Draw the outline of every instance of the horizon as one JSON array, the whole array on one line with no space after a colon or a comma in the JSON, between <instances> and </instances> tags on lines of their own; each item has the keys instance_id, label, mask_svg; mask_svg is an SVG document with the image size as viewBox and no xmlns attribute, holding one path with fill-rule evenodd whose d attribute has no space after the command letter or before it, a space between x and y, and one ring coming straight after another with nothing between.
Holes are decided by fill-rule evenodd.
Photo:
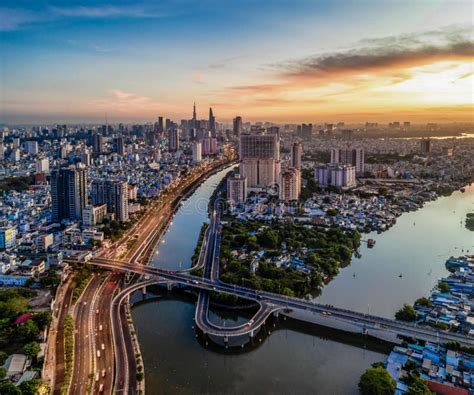
<instances>
[{"instance_id":1,"label":"horizon","mask_svg":"<svg viewBox=\"0 0 474 395\"><path fill-rule=\"evenodd\" d=\"M6 0L0 10L0 47L3 53L0 104L0 122L8 125L46 123L101 123L106 112L110 123L150 122L160 115L173 119L189 119L193 101L198 102L198 113L205 114L211 106L218 121L230 122L237 114L251 122L268 119L275 123L341 122L352 123L406 121L417 123L474 123L472 108L474 44L472 37L472 3L467 1L437 1L412 3L408 1L325 2L300 0L290 6L283 1L233 2L220 3L208 0L195 4L189 1L125 2L115 5L99 0L85 2L39 2Z\"/></svg>"}]
</instances>

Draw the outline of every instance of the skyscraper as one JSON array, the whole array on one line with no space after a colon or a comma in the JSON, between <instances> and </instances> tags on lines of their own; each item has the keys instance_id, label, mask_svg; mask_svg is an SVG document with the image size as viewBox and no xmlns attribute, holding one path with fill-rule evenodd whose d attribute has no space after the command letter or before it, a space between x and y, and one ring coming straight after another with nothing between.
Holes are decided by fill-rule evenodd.
<instances>
[{"instance_id":1,"label":"skyscraper","mask_svg":"<svg viewBox=\"0 0 474 395\"><path fill-rule=\"evenodd\" d=\"M91 189L91 199L93 205L97 205L106 204L108 213L113 213L118 221L126 222L129 218L128 209L128 183L124 181L96 180L92 182Z\"/></svg>"},{"instance_id":2,"label":"skyscraper","mask_svg":"<svg viewBox=\"0 0 474 395\"><path fill-rule=\"evenodd\" d=\"M93 154L95 155L99 155L103 153L104 151L104 141L103 136L97 133L94 133L92 136L92 140Z\"/></svg>"},{"instance_id":3,"label":"skyscraper","mask_svg":"<svg viewBox=\"0 0 474 395\"><path fill-rule=\"evenodd\" d=\"M238 116L233 119L233 134L236 136L240 136L243 130L242 121L242 117Z\"/></svg>"},{"instance_id":4,"label":"skyscraper","mask_svg":"<svg viewBox=\"0 0 474 395\"><path fill-rule=\"evenodd\" d=\"M193 115L191 123L191 128L197 128L197 122L196 105L194 101L193 110Z\"/></svg>"},{"instance_id":5,"label":"skyscraper","mask_svg":"<svg viewBox=\"0 0 474 395\"><path fill-rule=\"evenodd\" d=\"M216 131L216 122L215 117L214 117L212 108L209 108L209 129L214 135Z\"/></svg>"},{"instance_id":6,"label":"skyscraper","mask_svg":"<svg viewBox=\"0 0 474 395\"><path fill-rule=\"evenodd\" d=\"M115 151L118 155L123 156L124 154L124 142L123 137L120 136L115 139Z\"/></svg>"},{"instance_id":7,"label":"skyscraper","mask_svg":"<svg viewBox=\"0 0 474 395\"><path fill-rule=\"evenodd\" d=\"M78 165L54 170L51 174L52 221L60 221L64 219L79 220L82 218L82 210L87 204L87 194L86 190L87 184L87 171L84 165L78 164Z\"/></svg>"},{"instance_id":8,"label":"skyscraper","mask_svg":"<svg viewBox=\"0 0 474 395\"><path fill-rule=\"evenodd\" d=\"M295 142L292 147L291 154L291 161L292 167L299 169L301 169L301 159L303 150L302 147L301 143Z\"/></svg>"},{"instance_id":9,"label":"skyscraper","mask_svg":"<svg viewBox=\"0 0 474 395\"><path fill-rule=\"evenodd\" d=\"M164 117L160 116L158 118L158 132L161 133L164 131L164 125L163 118Z\"/></svg>"},{"instance_id":10,"label":"skyscraper","mask_svg":"<svg viewBox=\"0 0 474 395\"><path fill-rule=\"evenodd\" d=\"M179 150L179 130L175 128L168 130L168 150L171 152L175 152L175 151Z\"/></svg>"}]
</instances>

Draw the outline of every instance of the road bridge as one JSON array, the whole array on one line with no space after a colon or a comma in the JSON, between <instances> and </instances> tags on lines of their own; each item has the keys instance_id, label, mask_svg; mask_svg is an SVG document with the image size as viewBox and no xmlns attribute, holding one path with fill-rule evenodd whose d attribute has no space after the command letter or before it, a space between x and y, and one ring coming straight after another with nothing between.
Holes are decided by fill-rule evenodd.
<instances>
[{"instance_id":1,"label":"road bridge","mask_svg":"<svg viewBox=\"0 0 474 395\"><path fill-rule=\"evenodd\" d=\"M443 343L455 341L466 347L474 347L474 339L461 334L437 330L431 327L419 326L415 324L361 313L332 306L322 305L316 302L253 289L233 284L227 284L215 280L193 276L188 273L175 272L131 263L122 263L104 258L93 258L87 263L106 269L135 273L145 276L164 279L200 290L214 291L228 293L258 303L269 303L279 306L287 311L291 310L297 311L299 319L315 322L321 325L349 331L362 333L386 340L395 341L397 337L402 336L432 342L439 342ZM68 263L77 263L77 261L65 259Z\"/></svg>"}]
</instances>

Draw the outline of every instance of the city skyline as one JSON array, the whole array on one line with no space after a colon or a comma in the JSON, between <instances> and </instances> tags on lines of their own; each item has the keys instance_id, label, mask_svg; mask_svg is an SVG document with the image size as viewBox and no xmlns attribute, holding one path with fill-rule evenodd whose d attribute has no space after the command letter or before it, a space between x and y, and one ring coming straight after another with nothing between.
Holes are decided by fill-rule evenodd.
<instances>
[{"instance_id":1,"label":"city skyline","mask_svg":"<svg viewBox=\"0 0 474 395\"><path fill-rule=\"evenodd\" d=\"M473 122L472 105L474 43L472 39L472 4L460 1L406 2L298 2L298 7L290 7L284 2L228 2L224 5L211 1L198 3L165 1L159 5L149 2L112 4L100 1L81 3L6 1L0 11L1 48L3 53L0 104L0 123L102 122L106 112L109 122L129 122L152 121L161 113L175 119L190 119L190 104L196 100L199 119L206 118L210 106L219 122L230 122L238 114L246 121L265 120L279 122L343 121L348 122L387 122L395 120L417 122Z\"/></svg>"}]
</instances>

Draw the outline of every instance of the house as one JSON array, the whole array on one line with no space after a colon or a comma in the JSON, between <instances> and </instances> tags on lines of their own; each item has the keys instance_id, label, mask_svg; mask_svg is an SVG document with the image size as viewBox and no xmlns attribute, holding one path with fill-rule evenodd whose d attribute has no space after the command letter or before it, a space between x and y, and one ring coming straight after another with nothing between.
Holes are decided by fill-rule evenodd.
<instances>
[{"instance_id":1,"label":"house","mask_svg":"<svg viewBox=\"0 0 474 395\"><path fill-rule=\"evenodd\" d=\"M17 378L24 373L27 368L29 364L28 358L22 354L13 354L8 357L3 366L6 371L6 377L11 378Z\"/></svg>"}]
</instances>

